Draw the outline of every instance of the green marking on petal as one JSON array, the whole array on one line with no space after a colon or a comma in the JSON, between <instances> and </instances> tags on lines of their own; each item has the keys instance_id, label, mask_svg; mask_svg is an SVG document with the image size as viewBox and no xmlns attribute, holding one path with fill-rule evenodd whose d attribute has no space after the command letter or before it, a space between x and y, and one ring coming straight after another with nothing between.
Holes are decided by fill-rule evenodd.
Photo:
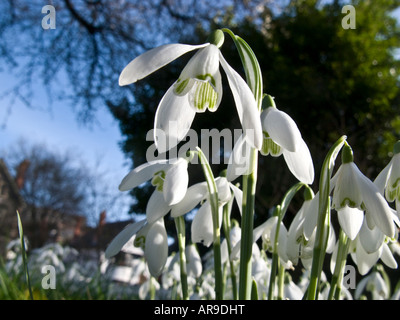
<instances>
[{"instance_id":1,"label":"green marking on petal","mask_svg":"<svg viewBox=\"0 0 400 320\"><path fill-rule=\"evenodd\" d=\"M197 75L196 78L197 79L204 81L209 81L212 85L213 86L214 86L215 88L216 84L214 77L210 74L206 74L204 75Z\"/></svg>"},{"instance_id":2,"label":"green marking on petal","mask_svg":"<svg viewBox=\"0 0 400 320\"><path fill-rule=\"evenodd\" d=\"M140 237L135 237L134 242L134 246L140 248L145 249L145 240L146 240L145 236L138 236Z\"/></svg>"},{"instance_id":3,"label":"green marking on petal","mask_svg":"<svg viewBox=\"0 0 400 320\"><path fill-rule=\"evenodd\" d=\"M282 148L278 145L272 140L267 132L263 131L263 142L262 147L260 151L262 155L266 156L270 154L271 156L276 157L280 156L282 153Z\"/></svg>"},{"instance_id":4,"label":"green marking on petal","mask_svg":"<svg viewBox=\"0 0 400 320\"><path fill-rule=\"evenodd\" d=\"M157 191L162 192L163 190L163 186L166 174L165 171L161 170L162 171L159 171L154 174L152 179L151 182L152 185L155 186Z\"/></svg>"},{"instance_id":5,"label":"green marking on petal","mask_svg":"<svg viewBox=\"0 0 400 320\"><path fill-rule=\"evenodd\" d=\"M388 187L385 194L388 201L391 202L397 199L400 200L400 187L398 184L398 183L400 180L400 178L396 180L396 181L393 185Z\"/></svg>"},{"instance_id":6,"label":"green marking on petal","mask_svg":"<svg viewBox=\"0 0 400 320\"><path fill-rule=\"evenodd\" d=\"M210 84L209 82L202 82L197 85L194 95L194 101L193 99L195 109L200 111L204 111L208 108L211 112L212 111L217 107L217 97L218 97L217 93L214 89Z\"/></svg>"},{"instance_id":7,"label":"green marking on petal","mask_svg":"<svg viewBox=\"0 0 400 320\"><path fill-rule=\"evenodd\" d=\"M358 208L357 204L352 200L350 198L346 197L346 199L345 197L341 203L340 202L340 207L342 208L346 206L346 205L351 208Z\"/></svg>"},{"instance_id":8,"label":"green marking on petal","mask_svg":"<svg viewBox=\"0 0 400 320\"><path fill-rule=\"evenodd\" d=\"M174 87L174 93L178 95L182 94L187 86L190 80L191 79L186 79L184 80L178 79Z\"/></svg>"},{"instance_id":9,"label":"green marking on petal","mask_svg":"<svg viewBox=\"0 0 400 320\"><path fill-rule=\"evenodd\" d=\"M392 185L392 189L396 189L399 188L400 182L400 178L398 178Z\"/></svg>"}]
</instances>

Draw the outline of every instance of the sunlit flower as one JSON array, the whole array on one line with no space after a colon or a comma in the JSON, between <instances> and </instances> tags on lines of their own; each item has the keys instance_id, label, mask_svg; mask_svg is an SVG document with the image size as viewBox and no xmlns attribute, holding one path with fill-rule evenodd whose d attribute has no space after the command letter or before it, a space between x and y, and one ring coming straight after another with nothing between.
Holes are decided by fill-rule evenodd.
<instances>
[{"instance_id":1,"label":"sunlit flower","mask_svg":"<svg viewBox=\"0 0 400 320\"><path fill-rule=\"evenodd\" d=\"M110 243L105 252L105 257L108 259L116 255L133 236L135 236L134 241L134 245L143 249L150 273L155 277L159 276L162 272L168 257L168 246L167 235L163 219L163 218L150 223L145 219L135 223L130 224L123 229Z\"/></svg>"},{"instance_id":2,"label":"sunlit flower","mask_svg":"<svg viewBox=\"0 0 400 320\"><path fill-rule=\"evenodd\" d=\"M261 149L262 135L259 113L254 96L244 80L226 61L218 48L223 42L223 34L220 30L220 41L215 44L207 43L199 45L175 44L168 44L150 50L136 58L127 65L122 72L119 79L119 85L127 85L135 82L151 74L184 54L194 50L199 50L190 60L182 71L178 79L168 90L162 99L158 107L155 118L155 143L158 150L164 152L176 146L186 135L192 124L195 114L199 112L216 111L221 101L222 95L222 83L219 68L220 64L225 71L235 102L237 111L248 141L254 148Z\"/></svg>"},{"instance_id":3,"label":"sunlit flower","mask_svg":"<svg viewBox=\"0 0 400 320\"><path fill-rule=\"evenodd\" d=\"M292 118L284 112L279 110L275 107L267 107L261 114L261 120L263 132L263 143L260 152L264 155L270 155L274 157L277 157L283 154L284 159L287 164L289 169L298 180L307 184L312 184L314 177L314 168L310 152L306 144L302 138L301 134L296 124Z\"/></svg>"},{"instance_id":4,"label":"sunlit flower","mask_svg":"<svg viewBox=\"0 0 400 320\"><path fill-rule=\"evenodd\" d=\"M188 165L188 161L184 158L177 158L179 159L165 160L157 160L146 163L137 167L124 177L119 187L120 191L126 191L136 187L150 180L151 180L152 185L156 187L147 204L146 211L146 216L149 223L151 223L166 215L170 211L171 206L182 200L186 193L188 185L189 178L187 169Z\"/></svg>"},{"instance_id":5,"label":"sunlit flower","mask_svg":"<svg viewBox=\"0 0 400 320\"><path fill-rule=\"evenodd\" d=\"M393 269L397 269L397 263L389 246L391 239L385 236L379 228L375 227L371 230L365 220L357 237L351 244L350 250L353 261L356 263L358 270L361 275L367 274L370 270L376 264L379 259L388 267Z\"/></svg>"},{"instance_id":6,"label":"sunlit flower","mask_svg":"<svg viewBox=\"0 0 400 320\"><path fill-rule=\"evenodd\" d=\"M177 217L185 214L193 210L200 203L202 203L200 207L196 213L191 226L192 243L202 243L206 246L210 246L213 241L213 225L212 212L207 184L205 181L194 185L188 188L185 196L182 201L172 207L171 212L171 217ZM219 204L219 223L222 224L222 209L225 204L230 201L232 197L232 192L240 210L242 207L242 191L224 177L219 177L215 179L217 188Z\"/></svg>"},{"instance_id":7,"label":"sunlit flower","mask_svg":"<svg viewBox=\"0 0 400 320\"><path fill-rule=\"evenodd\" d=\"M338 211L339 222L343 230L349 238L353 240L357 235L362 225L364 217L363 211L365 211L367 222L370 227L375 225L386 235L390 237L394 236L395 230L392 211L374 183L362 174L353 161L352 152L350 146L345 145L342 150L342 163L332 180L333 193L332 202L332 207Z\"/></svg>"},{"instance_id":8,"label":"sunlit flower","mask_svg":"<svg viewBox=\"0 0 400 320\"><path fill-rule=\"evenodd\" d=\"M395 201L396 205L397 213L400 217L399 211L400 213L400 141L395 144L394 149L394 154L391 160L385 168L381 172L377 177L374 182L377 186L381 194L384 194L387 201L391 202Z\"/></svg>"}]
</instances>

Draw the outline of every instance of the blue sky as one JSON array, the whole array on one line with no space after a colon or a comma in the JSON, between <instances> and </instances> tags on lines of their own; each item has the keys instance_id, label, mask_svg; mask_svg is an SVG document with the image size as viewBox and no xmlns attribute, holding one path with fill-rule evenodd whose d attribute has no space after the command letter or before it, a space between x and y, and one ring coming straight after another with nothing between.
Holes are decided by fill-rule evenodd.
<instances>
[{"instance_id":1,"label":"blue sky","mask_svg":"<svg viewBox=\"0 0 400 320\"><path fill-rule=\"evenodd\" d=\"M56 100L49 104L44 88L36 85L31 103L35 106L31 108L19 100L11 101L9 97L0 97L0 157L7 158L7 151L20 140L25 140L29 144L45 144L49 150L53 150L58 153L72 152L91 169L100 163L99 171L106 174L105 181L111 190L115 190L116 195L120 193L118 186L124 175L128 173L130 164L124 156L118 145L122 139L117 122L105 108L100 108L96 114L96 122L89 127L78 123L76 114L68 103ZM0 72L0 94L3 94L15 84L16 80L8 72ZM128 205L123 205L123 212L108 212L109 220L117 220L131 218L127 215ZM130 197L126 194L121 200L124 204L130 201Z\"/></svg>"}]
</instances>

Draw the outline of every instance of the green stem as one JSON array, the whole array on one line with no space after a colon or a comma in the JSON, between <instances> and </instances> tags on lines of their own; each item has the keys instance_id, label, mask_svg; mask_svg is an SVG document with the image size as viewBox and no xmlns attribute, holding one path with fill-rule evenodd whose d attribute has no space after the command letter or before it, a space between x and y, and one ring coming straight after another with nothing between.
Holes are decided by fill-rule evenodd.
<instances>
[{"instance_id":1,"label":"green stem","mask_svg":"<svg viewBox=\"0 0 400 320\"><path fill-rule=\"evenodd\" d=\"M257 173L257 165L256 165L258 158L258 151L254 149L251 150L250 160L254 169L251 174L243 176L243 198L242 209L241 232L240 264L239 277L239 299L244 300L250 300L251 296L252 278L251 279L252 259L253 232L254 220L254 209Z\"/></svg>"},{"instance_id":2,"label":"green stem","mask_svg":"<svg viewBox=\"0 0 400 320\"><path fill-rule=\"evenodd\" d=\"M331 282L331 285L329 293L328 300L337 299L335 300L340 300L340 295L342 284L344 271L350 244L349 240L345 233L341 229L339 237L339 241L335 267Z\"/></svg>"},{"instance_id":3,"label":"green stem","mask_svg":"<svg viewBox=\"0 0 400 320\"><path fill-rule=\"evenodd\" d=\"M230 276L232 284L233 297L234 301L238 299L238 295L237 282L235 268L234 264L231 258L230 258L232 250L232 246L230 236L231 226L229 217L230 215L230 206L231 202L227 204L226 204L223 209L223 228L225 237L227 242L228 256L229 263L230 269Z\"/></svg>"},{"instance_id":4,"label":"green stem","mask_svg":"<svg viewBox=\"0 0 400 320\"><path fill-rule=\"evenodd\" d=\"M207 159L204 154L198 146L197 149L198 154L203 170L207 183L209 194L209 199L211 207L212 212L213 232L213 246L214 260L215 282L215 296L216 300L223 300L223 275L222 270L221 249L219 219L219 214L218 195L217 188L213 174L210 166Z\"/></svg>"},{"instance_id":5,"label":"green stem","mask_svg":"<svg viewBox=\"0 0 400 320\"><path fill-rule=\"evenodd\" d=\"M252 240L255 197L257 177L258 150L251 148L250 155L250 170L251 174L243 176L243 196L242 219L241 226L242 230L241 241L239 281L239 299L251 300L251 290L252 286L251 269L252 263L251 259L252 255ZM259 112L261 112L263 85L261 69L257 59L251 47L241 38L228 29L223 28L222 31L228 33L231 37L238 51L246 76L246 81L254 96Z\"/></svg>"},{"instance_id":6,"label":"green stem","mask_svg":"<svg viewBox=\"0 0 400 320\"><path fill-rule=\"evenodd\" d=\"M284 291L285 273L285 268L283 264L281 262L278 268L278 300L283 300L284 298Z\"/></svg>"},{"instance_id":7,"label":"green stem","mask_svg":"<svg viewBox=\"0 0 400 320\"><path fill-rule=\"evenodd\" d=\"M154 277L152 276L150 276L149 282L150 280L149 287L149 299L151 300L155 300L156 292L156 287L155 289L154 281L156 281Z\"/></svg>"},{"instance_id":8,"label":"green stem","mask_svg":"<svg viewBox=\"0 0 400 320\"><path fill-rule=\"evenodd\" d=\"M189 298L188 290L187 271L187 264L185 250L185 223L184 216L181 216L174 219L177 232L178 244L179 247L180 265L181 287L182 291L182 299L184 300L188 300Z\"/></svg>"},{"instance_id":9,"label":"green stem","mask_svg":"<svg viewBox=\"0 0 400 320\"><path fill-rule=\"evenodd\" d=\"M268 300L273 300L274 298L273 294L275 290L276 276L279 264L279 257L277 249L278 243L279 233L280 227L279 218L281 215L281 210L282 212L280 205L278 205L275 210L274 215L278 217L278 220L276 228L274 242L273 246L272 261L271 267L269 284L268 291Z\"/></svg>"},{"instance_id":10,"label":"green stem","mask_svg":"<svg viewBox=\"0 0 400 320\"><path fill-rule=\"evenodd\" d=\"M319 284L329 234L330 210L330 181L332 174L335 160L347 137L343 136L336 141L329 151L324 161L321 171L319 186L319 200L318 217L315 242L313 252L313 258L309 285L306 298L309 300L315 300L318 298Z\"/></svg>"}]
</instances>

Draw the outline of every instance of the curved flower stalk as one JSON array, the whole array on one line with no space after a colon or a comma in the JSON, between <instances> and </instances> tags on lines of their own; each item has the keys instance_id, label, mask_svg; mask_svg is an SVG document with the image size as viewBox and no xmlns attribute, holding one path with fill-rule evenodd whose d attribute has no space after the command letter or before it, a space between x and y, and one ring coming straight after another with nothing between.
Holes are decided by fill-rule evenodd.
<instances>
[{"instance_id":1,"label":"curved flower stalk","mask_svg":"<svg viewBox=\"0 0 400 320\"><path fill-rule=\"evenodd\" d=\"M269 99L269 101L272 106L265 108L261 114L261 120L263 132L263 144L260 153L266 156L270 154L272 157L277 157L283 154L285 161L293 175L300 181L306 184L312 184L314 179L314 168L312 158L309 150L306 144L302 138L301 134L295 122L289 115L282 111L277 109L272 97L267 95L264 99Z\"/></svg>"},{"instance_id":2,"label":"curved flower stalk","mask_svg":"<svg viewBox=\"0 0 400 320\"><path fill-rule=\"evenodd\" d=\"M146 219L135 223L130 224L121 231L110 243L105 252L105 257L108 259L117 254L130 239L134 236L134 245L143 249L146 260L147 261L149 270L152 276L158 277L162 272L168 257L168 247L167 234L164 223L163 218L161 218L151 223L149 223Z\"/></svg>"},{"instance_id":3,"label":"curved flower stalk","mask_svg":"<svg viewBox=\"0 0 400 320\"><path fill-rule=\"evenodd\" d=\"M221 65L225 72L234 98L237 111L246 137L251 145L257 149L261 149L262 139L261 125L259 121L259 113L255 99L249 87L237 72L227 63L219 49L223 45L224 37L222 30L217 30L211 37L211 42L199 45L175 44L168 44L153 49L137 57L124 68L119 79L119 85L127 85L135 82L147 76L188 52L198 50L182 71L178 79L168 90L160 102L156 112L154 127L154 139L157 149L161 152L165 152L177 145L186 135L191 126L196 113L208 111L213 112L217 110L222 98L222 84L219 66Z\"/></svg>"},{"instance_id":4,"label":"curved flower stalk","mask_svg":"<svg viewBox=\"0 0 400 320\"><path fill-rule=\"evenodd\" d=\"M383 233L389 237L393 237L395 233L395 228L391 209L373 182L363 175L353 161L352 150L347 143L343 148L342 153L342 163L332 181L333 190L332 207L338 211L339 222L343 230L350 239L354 240L361 228L364 218L363 210L368 224L371 228L376 225Z\"/></svg>"}]
</instances>

